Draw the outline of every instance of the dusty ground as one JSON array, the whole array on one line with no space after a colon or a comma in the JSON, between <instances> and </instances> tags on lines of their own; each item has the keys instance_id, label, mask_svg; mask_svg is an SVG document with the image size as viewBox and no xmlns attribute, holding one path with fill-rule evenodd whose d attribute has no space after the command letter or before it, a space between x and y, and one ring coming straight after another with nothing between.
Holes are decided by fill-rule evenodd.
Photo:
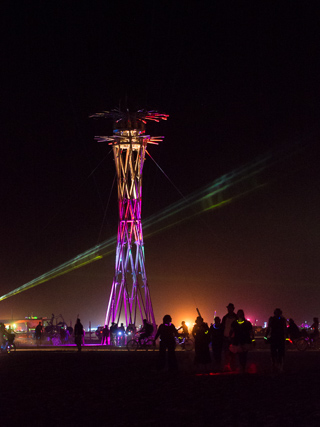
<instances>
[{"instance_id":1,"label":"dusty ground","mask_svg":"<svg viewBox=\"0 0 320 427\"><path fill-rule=\"evenodd\" d=\"M296 351L287 352L285 372L276 376L271 373L269 351L252 351L249 356L249 370L256 373L242 375L236 374L210 375L204 374L193 366L193 353L177 352L180 369L177 375L171 375L167 372L159 373L155 371L157 352L99 351L87 348L79 354L72 347L65 351L18 351L14 354L0 354L1 378L1 425L8 421L11 426L206 426L283 426L320 426L320 407L318 396L320 373L320 351L300 353Z\"/></svg>"}]
</instances>

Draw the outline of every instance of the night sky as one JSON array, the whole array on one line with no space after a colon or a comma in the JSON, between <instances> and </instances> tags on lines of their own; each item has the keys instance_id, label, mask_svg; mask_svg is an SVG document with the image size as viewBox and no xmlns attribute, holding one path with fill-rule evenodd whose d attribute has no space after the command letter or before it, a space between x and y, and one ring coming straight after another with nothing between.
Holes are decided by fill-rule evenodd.
<instances>
[{"instance_id":1,"label":"night sky","mask_svg":"<svg viewBox=\"0 0 320 427\"><path fill-rule=\"evenodd\" d=\"M149 125L147 134L166 136L159 146L151 145L148 150L166 176L148 156L144 168L142 218L147 218L237 169L266 158L273 159L229 192L221 195L220 203L227 197L229 202L202 212L198 204L188 220L187 209L167 227L145 238L146 270L157 323L169 312L175 324L195 320L197 306L206 321L213 322L214 311L223 316L230 301L243 310L251 320L266 321L277 306L299 323L319 315L320 187L318 160L320 97L319 16L313 2L289 2L143 1L117 1L37 2L2 2L0 15L1 35L1 219L0 296L45 273L116 234L118 217L116 187L111 188L116 173L110 146L94 142L94 135L106 132L106 124L87 118L90 114L119 107L132 110L146 108L170 114L169 122ZM61 314L69 324L79 314L84 326L103 324L113 276L115 253L103 259L0 302L0 319Z\"/></svg>"}]
</instances>

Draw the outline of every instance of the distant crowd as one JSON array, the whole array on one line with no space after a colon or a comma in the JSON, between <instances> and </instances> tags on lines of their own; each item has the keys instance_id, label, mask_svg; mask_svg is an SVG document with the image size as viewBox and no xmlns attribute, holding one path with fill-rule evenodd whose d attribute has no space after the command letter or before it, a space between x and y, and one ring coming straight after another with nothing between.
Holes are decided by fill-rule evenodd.
<instances>
[{"instance_id":1,"label":"distant crowd","mask_svg":"<svg viewBox=\"0 0 320 427\"><path fill-rule=\"evenodd\" d=\"M176 328L168 314L163 317L163 323L155 330L153 325L144 318L142 326L138 329L131 323L125 328L122 322L119 327L114 321L110 327L106 326L97 330L101 345L127 346L128 349L147 348L154 345L159 337L159 348L158 369L163 370L167 363L169 371L176 371L178 368L175 350L177 343L187 350L194 348L195 352L194 363L203 367L208 370L213 368L215 372L230 372L238 370L242 373L246 372L248 352L255 347L255 339L253 327L250 321L246 319L244 311L240 309L235 312L234 304L230 303L226 306L227 312L222 318L215 316L214 323L209 326L200 315L196 318L190 336L188 327L185 321L181 321L181 326ZM269 319L264 338L270 345L273 372L278 373L283 371L286 343L286 339L291 342L312 343L319 342L319 321L317 317L313 319L309 334L306 330L300 330L293 319L286 320L280 308L275 308L273 315ZM69 328L62 328L64 334L61 339L69 340L72 333L79 352L84 342L85 331L78 317L73 331ZM4 349L9 338L12 343L14 335L12 330L6 330L4 325L0 323L1 348ZM41 343L43 327L40 321L35 330L35 336L37 343Z\"/></svg>"}]
</instances>

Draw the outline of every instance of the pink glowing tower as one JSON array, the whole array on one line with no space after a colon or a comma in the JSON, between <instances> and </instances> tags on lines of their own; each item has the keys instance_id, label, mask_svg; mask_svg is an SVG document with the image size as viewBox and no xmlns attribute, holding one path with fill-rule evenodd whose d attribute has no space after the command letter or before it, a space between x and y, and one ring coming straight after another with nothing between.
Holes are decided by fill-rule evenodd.
<instances>
[{"instance_id":1,"label":"pink glowing tower","mask_svg":"<svg viewBox=\"0 0 320 427\"><path fill-rule=\"evenodd\" d=\"M100 142L108 142L113 148L117 177L119 217L115 266L115 271L106 314L106 320L105 324L109 325L113 322L119 323L120 319L125 319L126 326L130 324L137 325L139 320L147 319L148 322L155 325L155 321L149 288L146 274L143 235L141 220L142 186L142 174L147 144L157 144L164 137L153 137L145 134L145 126L148 120L154 121L167 120L168 115L152 111L122 112L115 110L95 114L90 117L97 118L108 118L113 120L113 136L96 136L95 139Z\"/></svg>"}]
</instances>

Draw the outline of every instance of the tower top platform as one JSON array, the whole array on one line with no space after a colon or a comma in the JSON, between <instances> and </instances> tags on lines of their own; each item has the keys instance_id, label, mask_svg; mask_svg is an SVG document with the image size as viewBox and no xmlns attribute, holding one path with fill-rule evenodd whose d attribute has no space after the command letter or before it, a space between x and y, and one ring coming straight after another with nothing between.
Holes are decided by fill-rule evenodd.
<instances>
[{"instance_id":1,"label":"tower top platform","mask_svg":"<svg viewBox=\"0 0 320 427\"><path fill-rule=\"evenodd\" d=\"M153 110L148 111L144 110L139 110L135 112L131 112L128 110L124 112L115 109L110 111L104 111L100 113L96 113L88 117L91 118L108 118L113 120L114 129L124 129L128 130L133 129L140 129L144 130L144 125L149 121L153 121L158 122L161 120L166 120L170 116Z\"/></svg>"},{"instance_id":2,"label":"tower top platform","mask_svg":"<svg viewBox=\"0 0 320 427\"><path fill-rule=\"evenodd\" d=\"M116 109L109 111L105 111L91 115L90 118L100 118L111 119L113 122L113 135L105 136L95 136L95 139L99 142L107 142L111 145L121 145L122 148L127 148L130 146L134 149L138 149L141 144L146 144L148 143L157 144L162 141L164 137L162 136L151 137L150 135L145 135L145 126L149 120L150 121L160 122L160 120L167 120L169 115L152 111L139 110L136 112L125 111L125 112Z\"/></svg>"}]
</instances>

